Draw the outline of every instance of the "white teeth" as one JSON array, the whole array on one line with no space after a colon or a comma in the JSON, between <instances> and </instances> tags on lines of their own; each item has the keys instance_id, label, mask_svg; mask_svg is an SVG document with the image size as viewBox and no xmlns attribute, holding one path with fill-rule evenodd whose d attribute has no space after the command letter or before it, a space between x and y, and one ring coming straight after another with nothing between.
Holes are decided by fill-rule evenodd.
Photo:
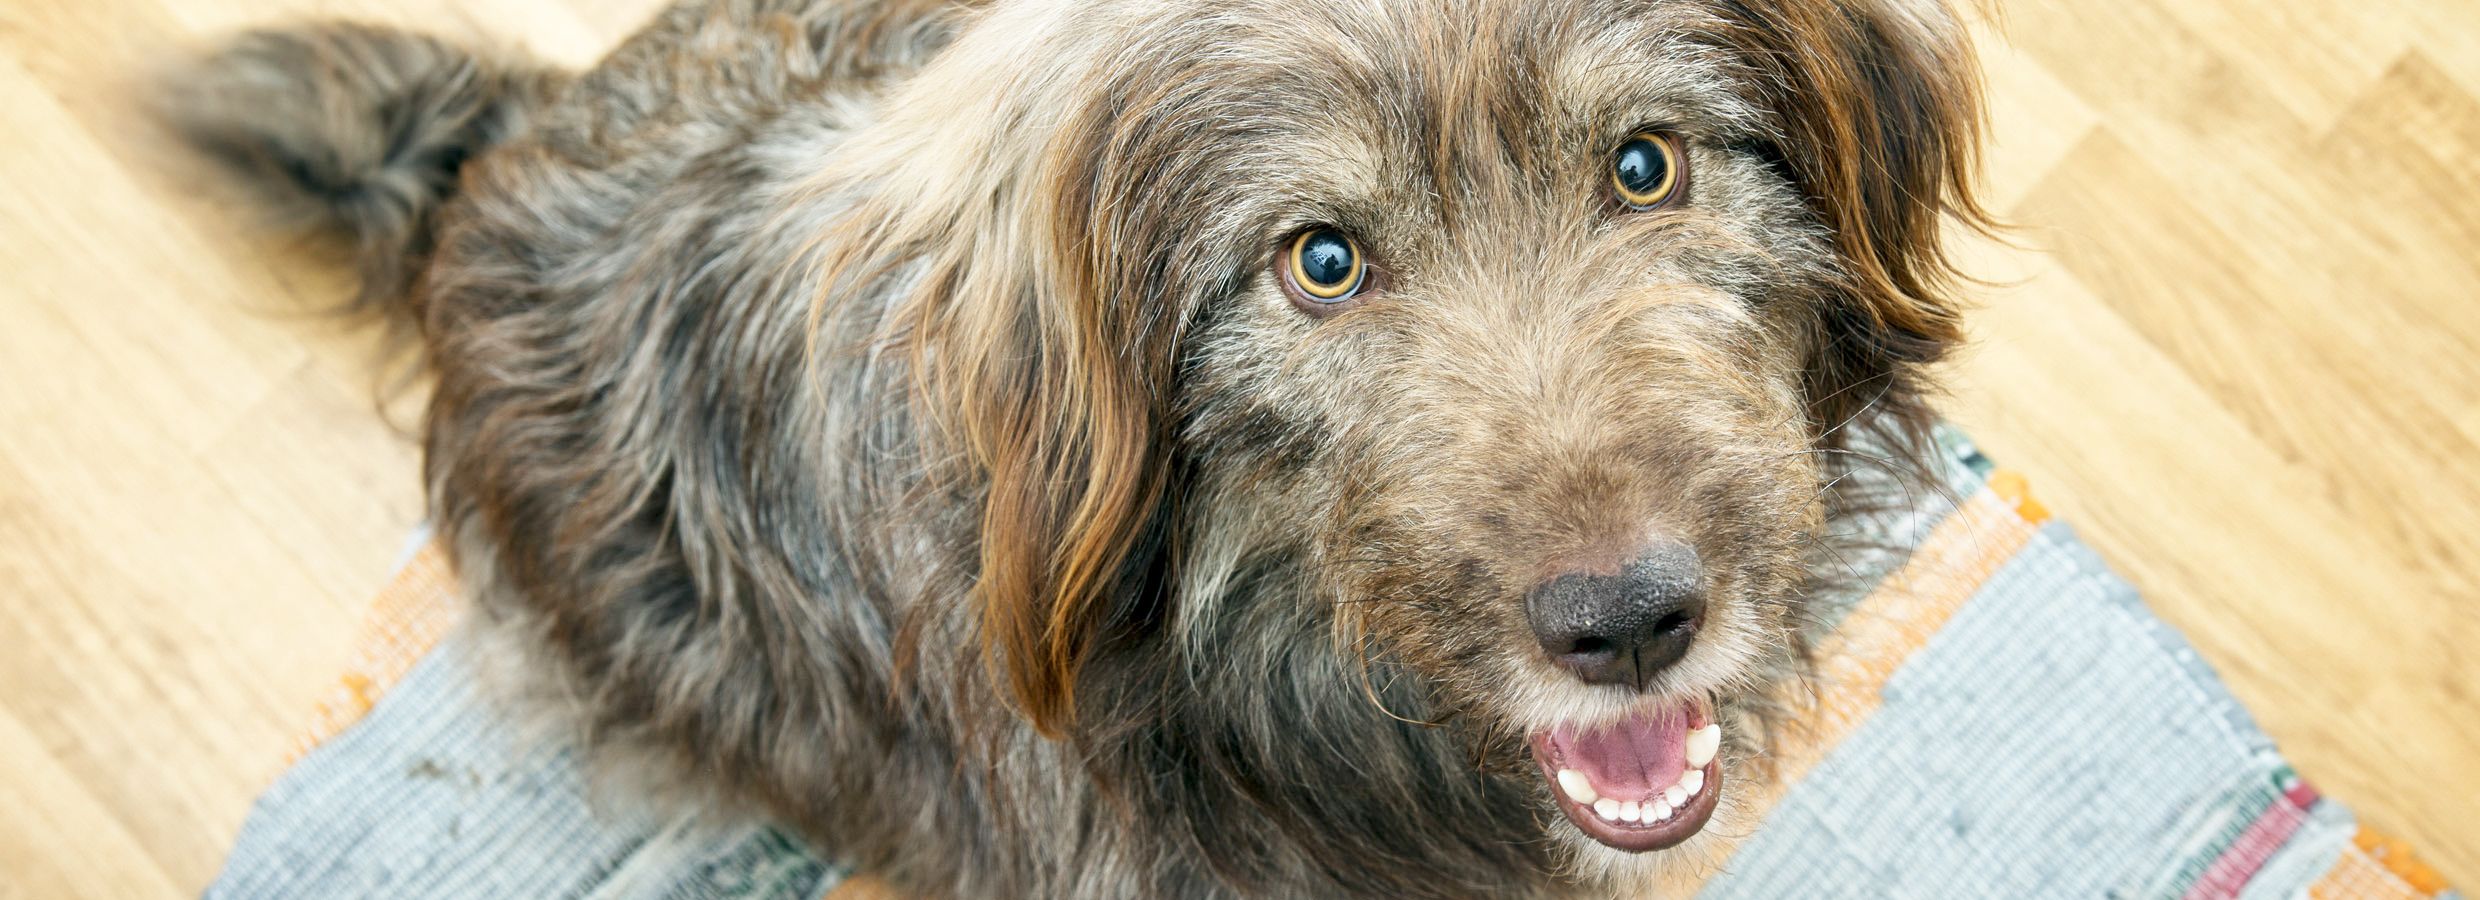
<instances>
[{"instance_id":1,"label":"white teeth","mask_svg":"<svg viewBox=\"0 0 2480 900\"><path fill-rule=\"evenodd\" d=\"M1717 723L1708 725L1687 733L1684 744L1687 767L1691 769L1701 769L1712 761L1718 752L1720 739L1720 729Z\"/></svg>"},{"instance_id":2,"label":"white teeth","mask_svg":"<svg viewBox=\"0 0 2480 900\"><path fill-rule=\"evenodd\" d=\"M1580 771L1569 769L1562 769L1557 772L1557 782L1565 794L1573 801L1581 805L1592 805L1600 798L1587 776Z\"/></svg>"},{"instance_id":3,"label":"white teeth","mask_svg":"<svg viewBox=\"0 0 2480 900\"><path fill-rule=\"evenodd\" d=\"M1589 776L1580 770L1560 769L1555 774L1555 780L1561 792L1571 801L1590 808L1602 820L1614 823L1649 825L1669 820L1684 808L1689 798L1698 794L1706 784L1705 767L1714 761L1719 751L1721 730L1718 724L1709 724L1684 734L1683 742L1686 767L1675 784L1641 801L1622 801L1601 795Z\"/></svg>"}]
</instances>

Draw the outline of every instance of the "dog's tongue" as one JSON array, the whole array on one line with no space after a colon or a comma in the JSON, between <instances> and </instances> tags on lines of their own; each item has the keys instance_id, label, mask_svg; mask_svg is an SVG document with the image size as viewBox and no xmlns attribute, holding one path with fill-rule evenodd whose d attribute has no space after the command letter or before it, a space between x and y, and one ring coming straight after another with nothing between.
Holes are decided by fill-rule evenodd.
<instances>
[{"instance_id":1,"label":"dog's tongue","mask_svg":"<svg viewBox=\"0 0 2480 900\"><path fill-rule=\"evenodd\" d=\"M1572 725L1560 725L1544 734L1549 760L1556 767L1581 771L1588 776L1601 795L1621 800L1645 800L1678 781L1685 768L1684 737L1691 727L1689 706L1679 705L1643 714L1586 732Z\"/></svg>"}]
</instances>

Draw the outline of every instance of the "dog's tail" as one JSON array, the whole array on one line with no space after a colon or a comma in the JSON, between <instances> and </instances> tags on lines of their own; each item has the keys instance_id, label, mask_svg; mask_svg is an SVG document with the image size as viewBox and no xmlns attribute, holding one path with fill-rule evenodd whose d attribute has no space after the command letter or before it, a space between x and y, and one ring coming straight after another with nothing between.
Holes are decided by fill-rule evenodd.
<instances>
[{"instance_id":1,"label":"dog's tail","mask_svg":"<svg viewBox=\"0 0 2480 900\"><path fill-rule=\"evenodd\" d=\"M285 226L343 240L351 248L363 282L356 308L398 306L432 250L434 215L455 188L464 162L521 129L564 79L551 69L525 60L481 54L421 34L352 23L320 23L285 29L250 32L203 58L165 73L157 98L162 116L190 143L240 175Z\"/></svg>"}]
</instances>

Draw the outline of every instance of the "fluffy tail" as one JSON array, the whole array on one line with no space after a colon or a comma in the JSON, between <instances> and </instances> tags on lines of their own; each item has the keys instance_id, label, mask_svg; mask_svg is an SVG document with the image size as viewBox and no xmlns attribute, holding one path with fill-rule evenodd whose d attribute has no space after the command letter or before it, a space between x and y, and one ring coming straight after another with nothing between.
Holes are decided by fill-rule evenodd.
<instances>
[{"instance_id":1,"label":"fluffy tail","mask_svg":"<svg viewBox=\"0 0 2480 900\"><path fill-rule=\"evenodd\" d=\"M343 240L351 246L363 281L356 308L378 308L401 301L432 250L434 214L455 188L462 163L518 130L559 85L559 75L526 61L485 56L430 37L386 28L346 23L322 23L289 29L251 32L189 67L169 73L160 96L162 113L190 143L241 175L285 225Z\"/></svg>"}]
</instances>

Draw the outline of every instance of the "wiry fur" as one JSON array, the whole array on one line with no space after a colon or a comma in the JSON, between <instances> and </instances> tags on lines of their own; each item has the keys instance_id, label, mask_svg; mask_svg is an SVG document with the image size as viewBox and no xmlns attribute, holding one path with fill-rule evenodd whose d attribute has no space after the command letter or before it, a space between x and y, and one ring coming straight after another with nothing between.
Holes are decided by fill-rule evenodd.
<instances>
[{"instance_id":1,"label":"wiry fur","mask_svg":"<svg viewBox=\"0 0 2480 900\"><path fill-rule=\"evenodd\" d=\"M206 62L170 77L157 106L190 143L251 178L266 205L289 228L352 239L363 286L359 305L373 306L405 297L435 233L429 218L453 187L455 175L470 154L522 128L526 115L544 105L565 76L524 62L456 47L438 39L352 23L323 23L295 30L253 32L238 39Z\"/></svg>"},{"instance_id":2,"label":"wiry fur","mask_svg":"<svg viewBox=\"0 0 2480 900\"><path fill-rule=\"evenodd\" d=\"M1655 699L1712 698L1727 727L1726 770L1745 778L1774 685L1800 671L1802 624L1856 422L1917 435L1920 368L1958 338L1937 232L1941 217L1980 218L1967 196L1978 103L1959 27L1928 0L1003 1L983 11L919 2L718 0L677 5L593 70L569 76L458 53L424 37L332 26L254 36L210 66L190 132L328 210L327 224L360 237L371 288L415 312L439 378L426 442L432 508L489 632L519 645L592 752L765 811L902 889L935 896L1527 896L1611 894L1709 857L1747 818L1728 782L1716 825L1677 850L1629 857L1588 842L1554 810L1522 737L1553 722L1610 720ZM1712 604L1696 647L1644 695L1575 683L1544 662L1523 623L1522 591L1547 575L1623 552L1657 533L1689 541L1706 563ZM1383 269L1383 290L1331 319L1300 315L1268 266L1284 236L1315 223L1349 228ZM1607 154L1635 130L1659 125L1688 140L1691 193L1673 209L1630 214L1608 202Z\"/></svg>"}]
</instances>

